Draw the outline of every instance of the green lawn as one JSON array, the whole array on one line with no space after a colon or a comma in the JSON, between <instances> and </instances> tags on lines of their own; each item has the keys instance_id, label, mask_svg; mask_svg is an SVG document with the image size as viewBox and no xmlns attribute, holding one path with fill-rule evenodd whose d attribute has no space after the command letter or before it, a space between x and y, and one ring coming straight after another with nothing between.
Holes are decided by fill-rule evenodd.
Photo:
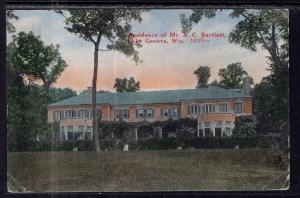
<instances>
[{"instance_id":1,"label":"green lawn","mask_svg":"<svg viewBox=\"0 0 300 198\"><path fill-rule=\"evenodd\" d=\"M270 151L266 150L253 149L249 150L214 150L197 149L193 150L165 150L131 151L127 152L117 151L110 151L97 154L94 152L38 152L8 153L8 173L20 184L25 187L27 191L32 191L36 192L45 191L161 191L184 190L194 191L211 190L247 190L278 189L282 188L287 173L274 165L274 158Z\"/></svg>"}]
</instances>

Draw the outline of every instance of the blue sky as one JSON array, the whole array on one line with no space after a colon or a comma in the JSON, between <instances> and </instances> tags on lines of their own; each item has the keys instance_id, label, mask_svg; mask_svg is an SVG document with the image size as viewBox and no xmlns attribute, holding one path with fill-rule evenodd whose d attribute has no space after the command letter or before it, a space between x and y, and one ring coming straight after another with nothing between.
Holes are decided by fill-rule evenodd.
<instances>
[{"instance_id":1,"label":"blue sky","mask_svg":"<svg viewBox=\"0 0 300 198\"><path fill-rule=\"evenodd\" d=\"M217 75L219 69L224 67L231 63L237 62L241 62L247 72L253 77L255 82L260 82L261 78L268 75L266 59L268 53L260 48L255 52L239 47L238 45L229 43L228 39L228 35L238 21L237 19L233 20L228 17L228 11L224 11L216 16L214 19L204 19L194 26L192 31L199 32L203 31L208 33L219 32L224 33L227 38L216 38L212 39L208 42L199 44L192 44L186 41L183 45L161 44L143 44L143 47L139 49L140 57L144 62L137 65L131 60L122 54L113 51L109 52L100 52L99 61L99 66L98 89L109 90L113 90L114 79L118 77L128 77L132 76L141 82L141 90L173 89L194 88L198 79L192 73L199 65L208 65L211 69L211 75L210 80L219 79ZM19 10L14 13L19 16L19 20L13 22L16 28L17 32L22 31L28 32L32 31L48 44L59 44L62 56L66 61L68 66L54 86L61 87L70 87L78 91L82 91L91 85L93 66L93 45L68 32L64 27L64 18L53 11L41 10ZM182 13L190 14L191 10L175 9L157 9L142 13L143 22L139 23L133 22L132 33L146 32L145 33L181 32L181 25L178 17ZM6 38L11 42L11 34Z\"/></svg>"}]
</instances>

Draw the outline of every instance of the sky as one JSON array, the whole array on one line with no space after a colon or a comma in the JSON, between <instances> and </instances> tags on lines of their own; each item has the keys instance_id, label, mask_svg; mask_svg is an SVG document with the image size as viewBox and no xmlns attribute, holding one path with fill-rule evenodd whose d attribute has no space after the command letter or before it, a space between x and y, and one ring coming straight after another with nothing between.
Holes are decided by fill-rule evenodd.
<instances>
[{"instance_id":1,"label":"sky","mask_svg":"<svg viewBox=\"0 0 300 198\"><path fill-rule=\"evenodd\" d=\"M133 76L136 80L140 81L141 90L159 90L178 89L195 88L197 83L197 79L193 72L201 65L206 65L210 67L211 73L210 82L216 79L219 80L218 73L219 69L226 67L229 63L241 62L244 68L253 79L255 83L259 83L263 77L269 75L266 56L269 54L260 48L255 52L249 50L241 47L235 44L229 43L228 36L238 21L238 19L230 19L227 11L220 13L213 19L203 19L197 24L193 28L191 32L196 32L199 36L201 32L212 33L223 33L225 38L208 38L209 42L191 43L190 40L191 36L185 39L181 33L181 24L179 18L180 13L190 14L191 10L175 9L154 9L142 13L142 23L133 22L131 32L135 34L141 33L156 34L160 35L166 31L168 36L170 32L175 32L179 34L184 42L183 44L172 44L171 38L154 38L157 39L167 39L170 43L164 44L145 43L143 38L142 48L138 48L140 58L144 61L136 65L131 59L120 53L115 51L103 52L99 52L99 64L97 90L105 90L114 91L113 87L115 78L120 78ZM16 29L16 34L21 31L29 32L33 31L35 35L39 35L46 44L59 44L61 54L68 66L61 75L53 86L63 88L68 87L80 92L91 86L93 70L93 44L82 39L73 34L69 33L65 28L64 18L53 11L43 10L18 10L14 13L20 18L16 21L11 21ZM10 42L12 34L7 34L7 42Z\"/></svg>"}]
</instances>

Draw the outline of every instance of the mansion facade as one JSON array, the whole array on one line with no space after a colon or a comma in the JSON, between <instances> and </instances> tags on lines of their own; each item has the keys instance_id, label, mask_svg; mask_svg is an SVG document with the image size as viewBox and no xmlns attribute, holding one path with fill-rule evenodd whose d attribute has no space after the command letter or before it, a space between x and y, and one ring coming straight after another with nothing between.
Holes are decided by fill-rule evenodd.
<instances>
[{"instance_id":1,"label":"mansion facade","mask_svg":"<svg viewBox=\"0 0 300 198\"><path fill-rule=\"evenodd\" d=\"M146 137L144 124L151 123L158 121L166 121L170 119L175 120L181 118L193 118L197 120L198 125L196 133L197 136L231 136L236 117L243 115L252 115L252 99L250 95L250 86L245 89L226 89L214 86L210 86L206 88L156 91L147 91L116 93L111 92L103 93L97 93L97 113L101 113L101 121L116 122L121 120L133 124L138 123L131 133L133 138ZM91 88L88 88L87 93L57 102L48 106L48 122L58 122L60 130L59 133L61 138L65 140L71 140L76 139L81 140L93 138L92 129L92 105ZM164 129L158 127L152 130L160 137L164 137ZM168 133L166 137L176 136L175 133Z\"/></svg>"}]
</instances>

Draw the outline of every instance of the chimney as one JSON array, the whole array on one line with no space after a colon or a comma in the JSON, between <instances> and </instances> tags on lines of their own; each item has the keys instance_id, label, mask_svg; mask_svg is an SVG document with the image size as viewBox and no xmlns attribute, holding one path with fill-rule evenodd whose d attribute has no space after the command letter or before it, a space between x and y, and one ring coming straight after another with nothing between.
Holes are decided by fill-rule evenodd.
<instances>
[{"instance_id":1,"label":"chimney","mask_svg":"<svg viewBox=\"0 0 300 198\"><path fill-rule=\"evenodd\" d=\"M87 87L87 93L88 95L92 95L92 87L88 86L90 87Z\"/></svg>"},{"instance_id":2,"label":"chimney","mask_svg":"<svg viewBox=\"0 0 300 198\"><path fill-rule=\"evenodd\" d=\"M250 85L251 78L252 77L248 76L244 78L243 81L243 86L244 94L246 95L250 95L251 89L251 83Z\"/></svg>"}]
</instances>

